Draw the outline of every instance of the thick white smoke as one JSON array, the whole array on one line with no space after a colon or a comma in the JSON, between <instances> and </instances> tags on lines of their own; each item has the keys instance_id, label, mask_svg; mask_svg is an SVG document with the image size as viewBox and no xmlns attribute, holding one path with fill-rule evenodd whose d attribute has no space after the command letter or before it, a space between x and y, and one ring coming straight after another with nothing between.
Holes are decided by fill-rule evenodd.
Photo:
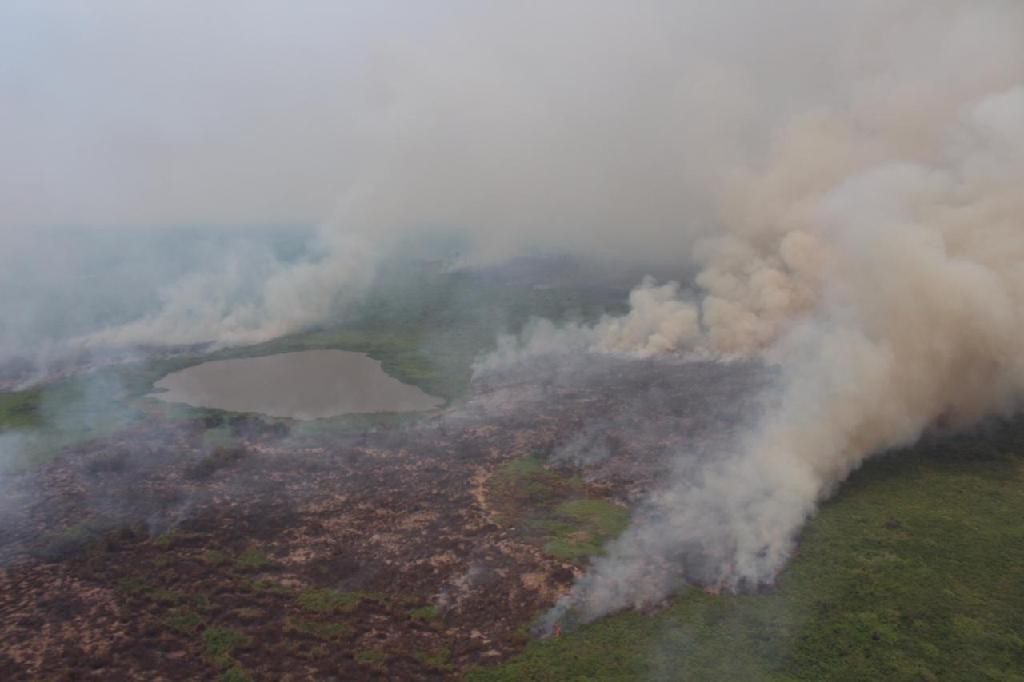
<instances>
[{"instance_id":1,"label":"thick white smoke","mask_svg":"<svg viewBox=\"0 0 1024 682\"><path fill-rule=\"evenodd\" d=\"M638 513L631 528L609 548L550 617L556 618L571 607L587 620L616 609L653 602L691 581L727 588L770 582L791 552L798 530L819 501L869 455L915 441L929 426L966 427L985 417L1015 411L1024 387L1024 359L1018 347L1024 331L1024 109L1024 39L1013 45L1007 62L993 62L984 36L969 33L978 18L970 8L943 18L922 12L932 22L934 45L958 45L955 60L935 59L949 69L941 75L930 70L886 84L887 98L873 99L866 109L819 111L783 131L766 170L744 178L724 192L723 224L727 232L710 252L710 263L697 280L703 299L683 312L663 302L660 308L678 322L699 319L699 332L678 336L677 350L700 347L723 353L760 351L783 369L781 391L757 428L695 478L691 470L654 495ZM615 348L618 327L645 323L630 351L644 355L667 323L637 304L620 322L606 320L586 330L588 350ZM1020 7L978 3L978 13L1001 9L1007 21L1023 27ZM527 354L538 342L531 336L517 347Z\"/></svg>"},{"instance_id":2,"label":"thick white smoke","mask_svg":"<svg viewBox=\"0 0 1024 682\"><path fill-rule=\"evenodd\" d=\"M72 340L71 345L77 347L151 345L179 345L210 342L220 345L242 345L258 343L293 332L334 317L363 293L371 281L377 265L377 250L365 238L324 229L321 235L321 253L313 259L294 263L283 263L268 255L256 268L252 262L226 257L221 268L187 275L161 291L161 306L155 313L125 324L108 328Z\"/></svg>"},{"instance_id":3,"label":"thick white smoke","mask_svg":"<svg viewBox=\"0 0 1024 682\"><path fill-rule=\"evenodd\" d=\"M680 285L675 282L659 285L649 276L629 295L630 313L620 317L605 315L594 325L575 324L557 325L545 319L534 319L519 336L505 335L498 338L498 349L476 361L475 370L482 371L512 365L534 356L556 353L593 351L625 354L647 357L661 353L679 351L698 344L701 331L697 306L692 301L680 299Z\"/></svg>"}]
</instances>

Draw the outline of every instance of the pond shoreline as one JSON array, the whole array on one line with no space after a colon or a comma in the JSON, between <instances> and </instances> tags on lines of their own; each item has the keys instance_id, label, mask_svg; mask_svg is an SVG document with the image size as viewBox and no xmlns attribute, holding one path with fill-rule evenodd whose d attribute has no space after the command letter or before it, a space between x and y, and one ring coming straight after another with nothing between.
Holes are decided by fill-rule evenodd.
<instances>
[{"instance_id":1,"label":"pond shoreline","mask_svg":"<svg viewBox=\"0 0 1024 682\"><path fill-rule=\"evenodd\" d=\"M273 417L310 420L353 414L426 411L442 407L445 401L386 373L380 362L363 353L331 349L299 351L260 356L207 361L166 375L154 384L155 391L148 396L165 402L237 412L258 413Z\"/></svg>"}]
</instances>

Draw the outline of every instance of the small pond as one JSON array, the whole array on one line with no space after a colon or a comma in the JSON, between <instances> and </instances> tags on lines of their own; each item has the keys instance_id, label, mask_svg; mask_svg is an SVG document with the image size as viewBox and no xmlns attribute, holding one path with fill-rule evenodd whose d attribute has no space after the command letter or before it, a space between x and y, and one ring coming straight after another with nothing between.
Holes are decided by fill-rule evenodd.
<instances>
[{"instance_id":1,"label":"small pond","mask_svg":"<svg viewBox=\"0 0 1024 682\"><path fill-rule=\"evenodd\" d=\"M337 350L311 350L256 357L209 361L167 375L155 383L156 391L150 396L165 401L238 412L254 412L271 416L307 420L359 413L426 411L439 407L445 402L387 374L378 362L361 353Z\"/></svg>"}]
</instances>

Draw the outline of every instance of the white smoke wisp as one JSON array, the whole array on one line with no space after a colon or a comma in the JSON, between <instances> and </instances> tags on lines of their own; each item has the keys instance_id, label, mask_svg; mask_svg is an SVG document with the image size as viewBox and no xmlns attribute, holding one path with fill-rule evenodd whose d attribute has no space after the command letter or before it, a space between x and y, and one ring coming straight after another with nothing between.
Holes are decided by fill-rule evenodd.
<instances>
[{"instance_id":1,"label":"white smoke wisp","mask_svg":"<svg viewBox=\"0 0 1024 682\"><path fill-rule=\"evenodd\" d=\"M222 269L212 272L199 272L183 277L161 292L161 306L155 313L119 326L107 328L72 341L73 346L181 345L212 342L217 346L232 346L258 343L290 333L329 319L358 298L371 282L377 263L377 248L363 237L324 229L320 233L321 256L317 259L285 264L269 257L259 266L228 259Z\"/></svg>"},{"instance_id":2,"label":"white smoke wisp","mask_svg":"<svg viewBox=\"0 0 1024 682\"><path fill-rule=\"evenodd\" d=\"M770 347L769 357L781 367L783 382L775 403L755 429L695 479L691 472L654 494L638 512L630 529L611 545L548 618L557 619L570 607L585 621L622 608L657 602L690 582L730 589L770 582L791 553L800 527L823 498L869 455L914 442L929 426L967 427L986 417L1014 412L1024 387L1024 358L1018 350L1024 324L1024 202L1019 188L1024 180L1024 86L1016 86L964 104L932 162L891 162L857 170L805 207L809 221L776 241L787 272L765 277L761 268L741 266L742 278L717 264L698 280L712 290L702 304L705 341L715 346L720 338L770 340L773 335L718 333L716 286L741 293L730 301L751 301L750 293L766 285L771 292L785 291L780 281L820 282L817 289L798 287L799 297L754 296L761 303L777 300L783 304L740 307L740 320L788 309L786 329ZM827 260L827 270L810 265L809 252ZM788 254L794 234L800 235L799 255ZM759 328L741 323L743 332Z\"/></svg>"},{"instance_id":3,"label":"white smoke wisp","mask_svg":"<svg viewBox=\"0 0 1024 682\"><path fill-rule=\"evenodd\" d=\"M622 354L641 357L682 350L696 343L700 335L699 314L697 306L693 302L680 298L680 285L675 282L659 285L649 276L629 294L630 312L623 316L605 315L593 325L574 323L558 325L544 319L533 319L518 336L506 334L499 337L496 350L476 361L474 368L477 372L497 369L517 364L531 357L570 352L598 352Z\"/></svg>"}]
</instances>

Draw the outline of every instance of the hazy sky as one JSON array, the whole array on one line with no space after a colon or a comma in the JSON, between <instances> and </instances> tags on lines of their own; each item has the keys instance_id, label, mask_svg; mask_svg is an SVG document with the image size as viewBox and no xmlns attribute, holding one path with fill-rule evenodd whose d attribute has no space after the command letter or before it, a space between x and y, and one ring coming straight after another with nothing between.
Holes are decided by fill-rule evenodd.
<instances>
[{"instance_id":1,"label":"hazy sky","mask_svg":"<svg viewBox=\"0 0 1024 682\"><path fill-rule=\"evenodd\" d=\"M831 61L805 58L829 44L825 26L843 18L806 0L794 0L768 13L754 0L738 0L708 9L705 3L621 2L496 3L365 1L273 1L7 0L0 4L0 226L226 224L341 221L404 229L407 222L480 224L497 219L488 234L523 229L538 237L603 225L602 239L610 240L623 226L664 232L693 214L694 168L747 142L745 124L798 103L797 91L827 74ZM770 82L773 98L758 92Z\"/></svg>"},{"instance_id":2,"label":"hazy sky","mask_svg":"<svg viewBox=\"0 0 1024 682\"><path fill-rule=\"evenodd\" d=\"M418 2L189 2L5 0L0 6L0 162L0 228L49 224L149 224L314 221L330 213L352 168L343 162L359 139L360 117L379 106L386 93L375 91L368 76L375 58L390 43L411 44L433 29L458 7L449 2L442 13Z\"/></svg>"},{"instance_id":3,"label":"hazy sky","mask_svg":"<svg viewBox=\"0 0 1024 682\"><path fill-rule=\"evenodd\" d=\"M503 254L519 244L685 260L693 239L736 202L722 198L737 178L760 173L794 128L815 117L839 120L881 136L927 137L914 108L941 111L968 90L991 90L1014 83L1023 29L1013 0L852 0L847 2L735 0L561 0L549 2L279 1L4 0L0 13L0 229L42 225L123 225L323 223L380 236L419 227L470 228L487 249Z\"/></svg>"},{"instance_id":4,"label":"hazy sky","mask_svg":"<svg viewBox=\"0 0 1024 682\"><path fill-rule=\"evenodd\" d=\"M744 311L748 302L784 313L802 296L762 296L762 285L808 255L800 237L780 249L779 235L820 229L819 199L864 169L899 162L940 169L981 131L971 121L975 111L994 131L1016 130L1018 95L1024 68L1024 5L1018 0L542 0L277 1L0 0L0 271L35 273L38 279L60 281L86 241L98 241L118 251L119 239L55 238L37 228L48 225L116 226L318 224L310 261L279 263L270 247L243 259L234 243L204 261L178 287L162 291L165 311L134 340L167 339L166 329L188 330L190 340L276 334L323 318L367 282L375 259L418 230L465 233L465 250L481 262L539 249L658 266L684 275L725 253L727 262L701 283ZM0 297L20 309L0 319L22 318L35 329L40 306L16 296ZM750 291L741 282L764 270ZM157 270L138 262L132 274ZM167 257L158 245L147 256Z\"/></svg>"}]
</instances>

